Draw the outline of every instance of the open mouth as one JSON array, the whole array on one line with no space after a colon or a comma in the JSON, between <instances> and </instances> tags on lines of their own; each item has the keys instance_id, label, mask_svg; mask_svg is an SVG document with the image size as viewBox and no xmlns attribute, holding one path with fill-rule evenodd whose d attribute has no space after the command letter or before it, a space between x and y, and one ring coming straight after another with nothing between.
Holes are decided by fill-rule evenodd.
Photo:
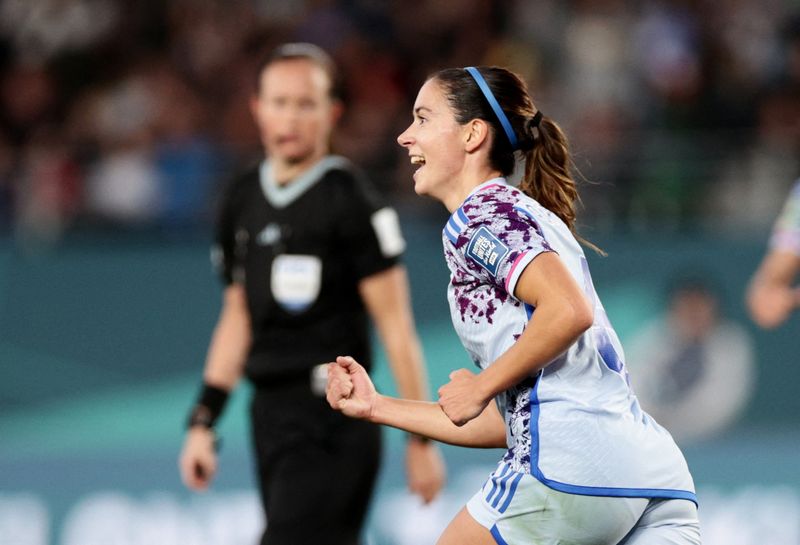
<instances>
[{"instance_id":1,"label":"open mouth","mask_svg":"<svg viewBox=\"0 0 800 545\"><path fill-rule=\"evenodd\" d=\"M293 143L299 140L299 138L295 135L281 135L276 138L276 140L277 144L281 145Z\"/></svg>"},{"instance_id":2,"label":"open mouth","mask_svg":"<svg viewBox=\"0 0 800 545\"><path fill-rule=\"evenodd\" d=\"M413 155L411 156L410 157L410 161L412 165L416 165L420 167L420 168L426 164L426 161L424 157L420 155Z\"/></svg>"}]
</instances>

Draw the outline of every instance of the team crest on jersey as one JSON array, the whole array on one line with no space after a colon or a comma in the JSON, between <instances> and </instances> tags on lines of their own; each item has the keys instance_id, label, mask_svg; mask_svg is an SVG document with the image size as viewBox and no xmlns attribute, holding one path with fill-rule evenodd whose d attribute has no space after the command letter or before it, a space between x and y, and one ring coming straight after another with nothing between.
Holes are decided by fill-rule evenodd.
<instances>
[{"instance_id":1,"label":"team crest on jersey","mask_svg":"<svg viewBox=\"0 0 800 545\"><path fill-rule=\"evenodd\" d=\"M488 271L491 275L496 277L498 268L500 261L509 253L509 248L485 227L482 227L475 232L471 238L467 248L466 254L482 267Z\"/></svg>"}]
</instances>

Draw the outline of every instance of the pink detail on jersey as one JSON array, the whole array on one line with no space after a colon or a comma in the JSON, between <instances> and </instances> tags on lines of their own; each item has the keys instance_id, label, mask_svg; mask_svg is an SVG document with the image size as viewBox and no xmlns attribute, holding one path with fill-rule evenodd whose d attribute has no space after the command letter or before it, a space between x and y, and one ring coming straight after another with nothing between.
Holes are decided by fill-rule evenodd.
<instances>
[{"instance_id":1,"label":"pink detail on jersey","mask_svg":"<svg viewBox=\"0 0 800 545\"><path fill-rule=\"evenodd\" d=\"M522 252L515 260L511 267L511 268L506 278L505 285L506 292L512 295L509 290L509 284L514 274L516 268L521 260L528 252Z\"/></svg>"}]
</instances>

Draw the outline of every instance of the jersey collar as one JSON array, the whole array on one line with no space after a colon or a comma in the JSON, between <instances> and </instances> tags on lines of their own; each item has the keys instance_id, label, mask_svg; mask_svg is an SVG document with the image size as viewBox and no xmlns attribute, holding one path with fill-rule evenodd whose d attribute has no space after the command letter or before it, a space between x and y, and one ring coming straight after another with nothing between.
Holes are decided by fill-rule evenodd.
<instances>
[{"instance_id":1,"label":"jersey collar","mask_svg":"<svg viewBox=\"0 0 800 545\"><path fill-rule=\"evenodd\" d=\"M350 163L345 157L330 155L323 158L288 184L280 185L275 180L270 161L266 158L259 167L259 175L261 188L266 200L275 208L284 208L296 200L322 179L329 170L347 168Z\"/></svg>"},{"instance_id":2,"label":"jersey collar","mask_svg":"<svg viewBox=\"0 0 800 545\"><path fill-rule=\"evenodd\" d=\"M486 181L477 186L469 193L467 197L464 201L461 206L463 206L471 197L477 193L496 185L507 185L507 180L503 177L497 177Z\"/></svg>"},{"instance_id":3,"label":"jersey collar","mask_svg":"<svg viewBox=\"0 0 800 545\"><path fill-rule=\"evenodd\" d=\"M505 185L508 183L504 177L498 177L486 181L475 187L469 194L462 204L450 217L443 230L445 236L454 244L455 244L459 236L467 226L468 218L466 214L463 210L464 205L476 194L485 190L491 187Z\"/></svg>"}]
</instances>

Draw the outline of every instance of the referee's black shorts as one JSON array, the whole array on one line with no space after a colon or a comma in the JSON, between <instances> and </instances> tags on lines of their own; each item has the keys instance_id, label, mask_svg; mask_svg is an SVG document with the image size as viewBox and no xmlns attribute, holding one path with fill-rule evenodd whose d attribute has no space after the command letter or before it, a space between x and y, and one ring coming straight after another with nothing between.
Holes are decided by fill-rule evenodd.
<instances>
[{"instance_id":1,"label":"referee's black shorts","mask_svg":"<svg viewBox=\"0 0 800 545\"><path fill-rule=\"evenodd\" d=\"M357 545L374 487L381 454L381 431L379 426L346 417L330 408L326 400L311 393L309 378L268 386L257 386L251 405L252 435L256 453L260 490L267 520L267 527L261 545Z\"/></svg>"}]
</instances>

